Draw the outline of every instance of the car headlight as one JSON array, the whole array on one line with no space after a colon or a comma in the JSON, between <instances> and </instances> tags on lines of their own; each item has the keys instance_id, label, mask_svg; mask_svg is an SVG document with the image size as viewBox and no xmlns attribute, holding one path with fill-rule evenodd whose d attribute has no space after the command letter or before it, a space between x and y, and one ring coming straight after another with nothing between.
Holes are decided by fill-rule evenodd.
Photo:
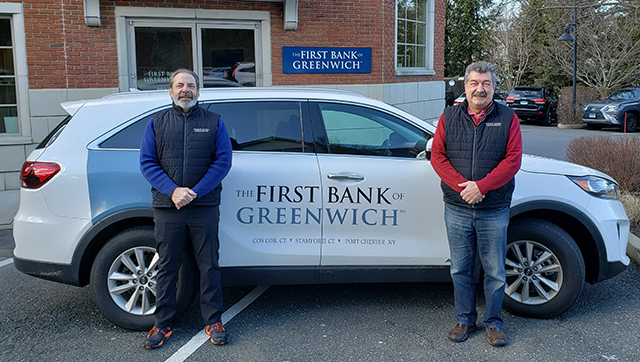
<instances>
[{"instance_id":1,"label":"car headlight","mask_svg":"<svg viewBox=\"0 0 640 362\"><path fill-rule=\"evenodd\" d=\"M616 105L610 105L606 106L602 109L604 112L613 111L617 110L622 105L618 104Z\"/></svg>"},{"instance_id":2,"label":"car headlight","mask_svg":"<svg viewBox=\"0 0 640 362\"><path fill-rule=\"evenodd\" d=\"M577 185L585 191L594 196L599 197L613 199L619 199L619 186L614 182L600 177L594 176L566 176L571 180Z\"/></svg>"}]
</instances>

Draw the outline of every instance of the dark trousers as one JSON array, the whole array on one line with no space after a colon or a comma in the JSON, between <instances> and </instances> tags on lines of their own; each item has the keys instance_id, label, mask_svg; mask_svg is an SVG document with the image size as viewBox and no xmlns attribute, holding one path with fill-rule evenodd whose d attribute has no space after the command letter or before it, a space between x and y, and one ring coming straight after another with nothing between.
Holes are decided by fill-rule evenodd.
<instances>
[{"instance_id":1,"label":"dark trousers","mask_svg":"<svg viewBox=\"0 0 640 362\"><path fill-rule=\"evenodd\" d=\"M170 327L177 308L176 295L178 274L187 240L191 242L200 275L200 303L203 320L207 324L214 324L221 321L221 313L223 306L220 269L218 264L219 254L218 226L219 222L219 206L188 206L178 210L174 208L162 209L154 207L154 215L156 246L159 256L156 293L156 328Z\"/></svg>"}]
</instances>

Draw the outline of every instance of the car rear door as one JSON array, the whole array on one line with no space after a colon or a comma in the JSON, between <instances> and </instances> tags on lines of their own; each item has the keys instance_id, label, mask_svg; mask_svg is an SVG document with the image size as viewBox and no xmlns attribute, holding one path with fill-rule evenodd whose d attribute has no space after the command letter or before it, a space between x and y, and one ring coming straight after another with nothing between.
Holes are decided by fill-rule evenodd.
<instances>
[{"instance_id":1,"label":"car rear door","mask_svg":"<svg viewBox=\"0 0 640 362\"><path fill-rule=\"evenodd\" d=\"M318 241L321 236L321 225L307 216L307 210L314 210L321 206L319 172L316 156L313 150L313 139L309 122L307 101L298 100L264 100L214 102L209 105L209 110L221 115L229 134L233 148L232 168L223 182L220 227L220 263L222 267L301 266L319 268L321 245Z\"/></svg>"}]
</instances>

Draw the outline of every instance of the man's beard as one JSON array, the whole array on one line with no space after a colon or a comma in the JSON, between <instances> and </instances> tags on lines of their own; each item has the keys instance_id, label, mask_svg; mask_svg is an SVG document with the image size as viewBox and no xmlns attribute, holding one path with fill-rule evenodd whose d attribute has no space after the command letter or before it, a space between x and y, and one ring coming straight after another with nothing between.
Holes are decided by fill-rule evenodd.
<instances>
[{"instance_id":1,"label":"man's beard","mask_svg":"<svg viewBox=\"0 0 640 362\"><path fill-rule=\"evenodd\" d=\"M194 95L190 98L184 98L180 99L180 96L182 96L185 94L173 94L172 97L173 102L178 106L184 111L186 112L188 111L196 105L197 101L198 101L196 96Z\"/></svg>"}]
</instances>

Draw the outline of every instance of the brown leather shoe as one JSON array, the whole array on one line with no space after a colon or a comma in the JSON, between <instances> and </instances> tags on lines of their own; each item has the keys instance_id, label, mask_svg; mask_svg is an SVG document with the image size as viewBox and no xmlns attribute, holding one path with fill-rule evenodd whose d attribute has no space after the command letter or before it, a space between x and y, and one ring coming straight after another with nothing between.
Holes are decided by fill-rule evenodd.
<instances>
[{"instance_id":1,"label":"brown leather shoe","mask_svg":"<svg viewBox=\"0 0 640 362\"><path fill-rule=\"evenodd\" d=\"M506 345L507 341L507 337L503 331L501 329L497 328L487 328L487 335L489 344L490 344L495 347L500 347Z\"/></svg>"},{"instance_id":2,"label":"brown leather shoe","mask_svg":"<svg viewBox=\"0 0 640 362\"><path fill-rule=\"evenodd\" d=\"M458 323L451 329L448 335L448 337L451 341L456 342L462 342L466 340L469 336L470 332L475 328L475 325L471 326L463 325L465 324L460 324Z\"/></svg>"}]
</instances>

